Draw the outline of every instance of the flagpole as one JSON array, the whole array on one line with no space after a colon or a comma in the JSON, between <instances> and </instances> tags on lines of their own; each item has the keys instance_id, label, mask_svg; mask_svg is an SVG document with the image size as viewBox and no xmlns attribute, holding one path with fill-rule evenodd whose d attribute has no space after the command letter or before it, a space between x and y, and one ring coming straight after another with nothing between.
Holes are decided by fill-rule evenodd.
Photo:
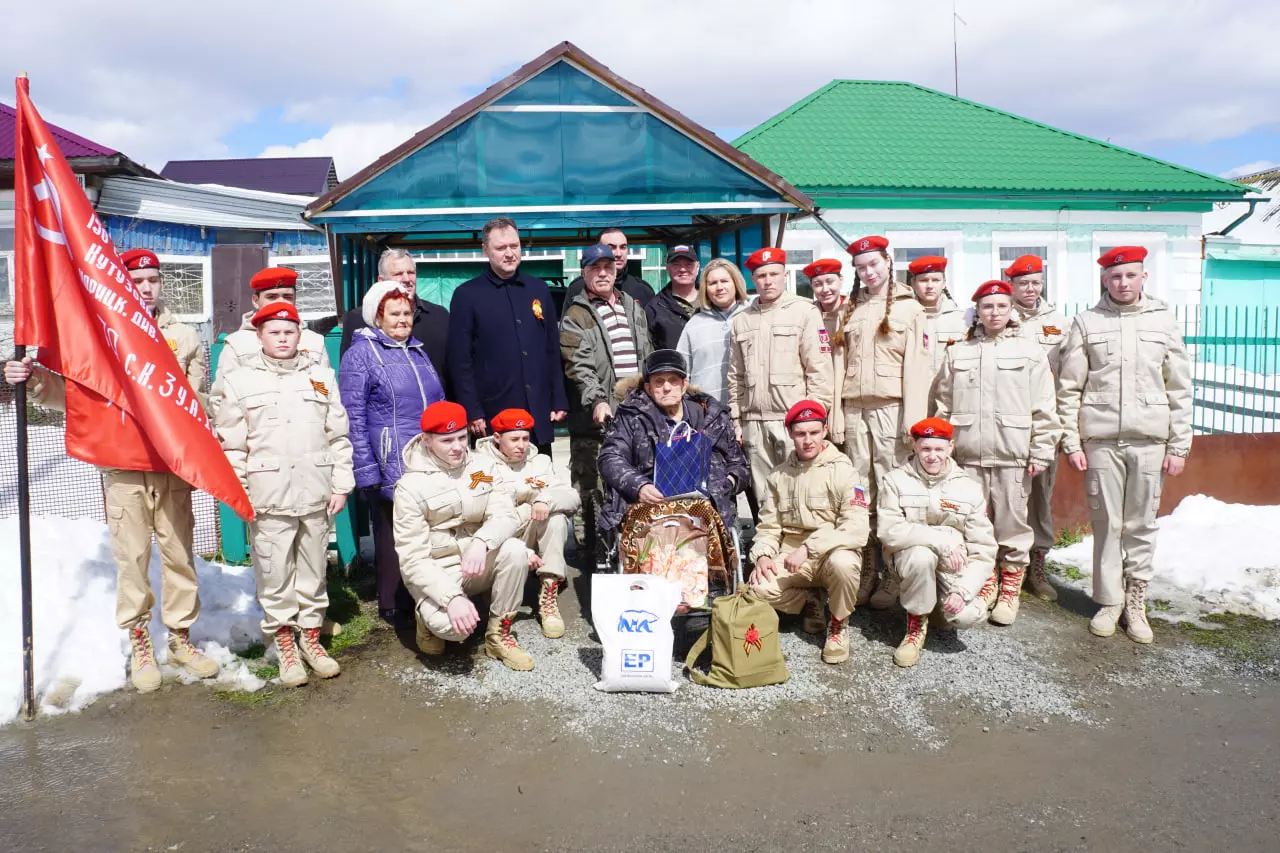
<instances>
[{"instance_id":1,"label":"flagpole","mask_svg":"<svg viewBox=\"0 0 1280 853\"><path fill-rule=\"evenodd\" d=\"M30 509L28 454L27 381L16 384L15 405L16 411L19 548L23 649L23 717L30 722L36 715L34 682L32 580L31 559ZM29 82L25 72L19 72L17 84L29 94ZM16 345L14 359L20 362L26 357L26 345Z\"/></svg>"}]
</instances>

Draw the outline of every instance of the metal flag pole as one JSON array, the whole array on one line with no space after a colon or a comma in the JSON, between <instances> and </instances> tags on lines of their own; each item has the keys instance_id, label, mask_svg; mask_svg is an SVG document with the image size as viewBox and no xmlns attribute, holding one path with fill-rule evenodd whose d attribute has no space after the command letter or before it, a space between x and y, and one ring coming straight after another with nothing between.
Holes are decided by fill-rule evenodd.
<instances>
[{"instance_id":1,"label":"metal flag pole","mask_svg":"<svg viewBox=\"0 0 1280 853\"><path fill-rule=\"evenodd\" d=\"M27 382L16 384L15 404L16 410L19 545L23 649L23 717L30 722L36 715L34 680L32 580L31 562L30 507L28 456ZM21 362L26 357L26 345L16 345L14 359ZM29 85L25 71L18 74L18 85L29 92ZM17 291L22 293L22 286L20 282Z\"/></svg>"}]
</instances>

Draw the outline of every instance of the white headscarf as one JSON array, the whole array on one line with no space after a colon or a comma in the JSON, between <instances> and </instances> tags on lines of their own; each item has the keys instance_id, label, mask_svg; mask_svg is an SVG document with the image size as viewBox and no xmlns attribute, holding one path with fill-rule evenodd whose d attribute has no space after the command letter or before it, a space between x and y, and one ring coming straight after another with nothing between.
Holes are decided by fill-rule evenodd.
<instances>
[{"instance_id":1,"label":"white headscarf","mask_svg":"<svg viewBox=\"0 0 1280 853\"><path fill-rule=\"evenodd\" d=\"M398 282L394 281L379 281L374 283L363 298L361 307L363 319L368 327L377 329L376 318L378 306L386 295L394 290L399 290L409 298L412 306L413 295Z\"/></svg>"}]
</instances>

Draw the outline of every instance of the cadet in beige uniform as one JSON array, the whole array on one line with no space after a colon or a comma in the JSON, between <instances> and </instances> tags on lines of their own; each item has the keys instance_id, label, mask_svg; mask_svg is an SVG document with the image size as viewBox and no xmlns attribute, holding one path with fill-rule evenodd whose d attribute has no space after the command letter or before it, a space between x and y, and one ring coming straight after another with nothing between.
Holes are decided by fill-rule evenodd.
<instances>
[{"instance_id":1,"label":"cadet in beige uniform","mask_svg":"<svg viewBox=\"0 0 1280 853\"><path fill-rule=\"evenodd\" d=\"M1129 246L1112 249L1099 259L1105 293L1095 307L1075 316L1061 353L1057 406L1064 425L1063 449L1072 467L1084 474L1094 540L1093 598L1100 606L1089 627L1096 636L1112 636L1123 613L1129 638L1147 644L1154 638L1145 613L1145 596L1151 576L1163 476L1181 474L1192 443L1192 391L1189 361L1175 315L1164 302L1142 293L1148 276L1143 267L1146 249Z\"/></svg>"},{"instance_id":2,"label":"cadet in beige uniform","mask_svg":"<svg viewBox=\"0 0 1280 853\"><path fill-rule=\"evenodd\" d=\"M969 327L965 320L965 313L952 299L946 289L946 275L947 259L939 256L924 256L911 261L909 268L909 282L916 299L925 311L931 365L935 379L950 348L964 339Z\"/></svg>"},{"instance_id":3,"label":"cadet in beige uniform","mask_svg":"<svg viewBox=\"0 0 1280 853\"><path fill-rule=\"evenodd\" d=\"M753 570L749 580L754 595L783 613L805 612L804 631L811 633L827 632L821 660L834 665L849 659L848 620L856 604L860 572L860 550L865 546L870 529L865 485L856 480L851 462L840 450L827 441L826 410L818 401L802 400L793 406L784 420L794 447L784 462L769 475L758 526L750 555ZM823 618L821 592L828 594L830 620Z\"/></svg>"},{"instance_id":4,"label":"cadet in beige uniform","mask_svg":"<svg viewBox=\"0 0 1280 853\"><path fill-rule=\"evenodd\" d=\"M107 469L101 470L113 554L117 567L117 624L129 632L131 648L131 682L140 693L157 689L162 682L148 627L155 601L148 574L153 534L159 546L162 570L162 620L168 630L168 661L203 679L218 675L219 666L190 643L189 630L201 611L193 555L194 520L190 485L172 473ZM162 281L158 257L148 250L133 249L120 256L142 303L156 316L156 325L165 337L197 399L204 405L205 362L202 343L194 329L178 322L160 299ZM29 400L39 406L65 412L65 379L28 360L5 363L5 379L12 384L27 380L34 373Z\"/></svg>"},{"instance_id":5,"label":"cadet in beige uniform","mask_svg":"<svg viewBox=\"0 0 1280 853\"><path fill-rule=\"evenodd\" d=\"M854 465L857 480L867 483L869 505L874 508L878 481L909 456L910 426L926 416L933 373L926 315L909 287L895 282L887 238L872 235L850 243L848 250L853 258L855 293L843 309L840 330L833 333L833 343L844 351L845 374L842 381L841 395L845 418L845 448ZM874 609L888 609L896 598L896 579L889 572L874 595L879 554L873 536L863 557L859 603L869 602Z\"/></svg>"},{"instance_id":6,"label":"cadet in beige uniform","mask_svg":"<svg viewBox=\"0 0 1280 853\"><path fill-rule=\"evenodd\" d=\"M481 617L469 596L490 592L490 613L485 630L485 653L513 670L532 671L535 660L519 646L512 630L529 565L528 549L523 541L514 538L521 522L511 495L498 485L500 463L488 455L468 451L466 410L461 405L441 400L427 407L421 419L422 432L404 448L405 473L397 485L394 504L396 546L406 586L416 601L417 643L424 655L442 655L446 641L462 642L477 628Z\"/></svg>"},{"instance_id":7,"label":"cadet in beige uniform","mask_svg":"<svg viewBox=\"0 0 1280 853\"><path fill-rule=\"evenodd\" d=\"M297 272L291 269L271 266L251 276L250 286L253 291L251 300L253 309L243 315L241 328L226 336L218 360L215 381L232 370L254 359L261 350L261 344L252 320L258 310L268 304L279 302L295 303ZM303 359L327 367L331 367L322 336L303 326L297 352ZM210 393L211 407L216 410L218 403L217 392Z\"/></svg>"},{"instance_id":8,"label":"cadet in beige uniform","mask_svg":"<svg viewBox=\"0 0 1280 853\"><path fill-rule=\"evenodd\" d=\"M802 271L809 279L814 301L822 316L824 329L830 337L840 325L840 314L846 300L843 293L842 262L836 259L819 259L804 267ZM832 346L833 380L833 404L829 406L828 419L829 441L843 451L844 447L844 416L842 407L835 398L835 383L841 382L845 371L843 356L843 348Z\"/></svg>"},{"instance_id":9,"label":"cadet in beige uniform","mask_svg":"<svg viewBox=\"0 0 1280 853\"><path fill-rule=\"evenodd\" d=\"M521 523L514 536L522 539L531 552L530 565L537 570L540 578L539 609L543 634L549 638L563 637L565 626L558 607L557 593L567 578L564 550L573 517L580 505L579 495L572 485L564 482L555 474L552 457L540 453L531 441L534 418L523 409L507 409L498 413L489 423L495 435L477 441L476 452L490 457L498 463L495 469L498 487L506 491L513 499Z\"/></svg>"},{"instance_id":10,"label":"cadet in beige uniform","mask_svg":"<svg viewBox=\"0 0 1280 853\"><path fill-rule=\"evenodd\" d=\"M301 322L292 303L280 302L264 305L252 319L261 340L261 352L219 378L214 386L220 399L214 423L230 464L240 477L256 515L249 527L258 598L264 612L262 632L275 646L280 662L280 680L286 687L307 684L306 663L322 679L338 675L341 669L319 642L328 601L326 579L328 542L332 518L343 509L354 482L347 414L341 403L334 371L303 356L298 349ZM293 630L301 630L300 647Z\"/></svg>"},{"instance_id":11,"label":"cadet in beige uniform","mask_svg":"<svg viewBox=\"0 0 1280 853\"><path fill-rule=\"evenodd\" d=\"M1068 326L1066 319L1052 305L1042 298L1044 283L1043 261L1038 256L1025 255L1016 259L1004 272L1013 288L1014 302L1023 336L1036 342L1044 352L1056 382L1059 371L1060 351ZM1034 545L1031 549L1027 581L1033 594L1045 601L1056 601L1057 593L1049 581L1045 569L1045 560L1056 539L1051 510L1051 501L1058 459L1058 449L1054 448L1052 461L1047 470L1033 478L1029 499L1028 520L1034 535Z\"/></svg>"},{"instance_id":12,"label":"cadet in beige uniform","mask_svg":"<svg viewBox=\"0 0 1280 853\"><path fill-rule=\"evenodd\" d=\"M780 248L765 248L754 253L745 261L757 291L757 300L733 318L730 349L729 386L730 413L750 467L752 489L759 502L767 492L767 476L786 458L791 446L783 421L789 409L802 399L812 399L827 407L833 400L833 379L830 341L817 308L808 300L786 292L786 253Z\"/></svg>"},{"instance_id":13,"label":"cadet in beige uniform","mask_svg":"<svg viewBox=\"0 0 1280 853\"><path fill-rule=\"evenodd\" d=\"M937 417L949 420L955 429L955 460L981 482L999 546L1000 593L990 618L995 624L1010 625L1016 618L1021 590L1034 537L1026 517L1031 479L1048 468L1060 437L1053 378L1047 359L1038 344L1022 336L1012 316L1012 287L1003 281L988 281L974 292L978 322L965 340L951 348L935 383Z\"/></svg>"},{"instance_id":14,"label":"cadet in beige uniform","mask_svg":"<svg viewBox=\"0 0 1280 853\"><path fill-rule=\"evenodd\" d=\"M888 561L901 578L900 600L908 615L907 635L894 653L894 664L909 668L918 661L927 637L927 617L936 613L947 627L967 628L983 623L988 609L984 596L994 594L994 584L990 582L995 562L996 545L980 484L952 461L952 425L938 418L928 418L913 426L914 457L885 477L879 494L877 520L880 540Z\"/></svg>"}]
</instances>

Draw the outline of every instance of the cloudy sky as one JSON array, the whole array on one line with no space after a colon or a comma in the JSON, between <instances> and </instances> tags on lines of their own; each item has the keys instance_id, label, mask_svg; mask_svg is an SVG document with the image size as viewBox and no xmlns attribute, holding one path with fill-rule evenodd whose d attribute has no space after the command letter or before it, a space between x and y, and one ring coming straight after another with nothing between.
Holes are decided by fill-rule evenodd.
<instances>
[{"instance_id":1,"label":"cloudy sky","mask_svg":"<svg viewBox=\"0 0 1280 853\"><path fill-rule=\"evenodd\" d=\"M196 4L161 1L0 0L6 34L0 69L11 78L24 69L31 77L33 99L46 118L158 169L170 159L298 154L335 156L340 177L355 170L559 41L570 40L618 73L730 140L834 78L905 80L950 92L953 88L951 0L635 0L631 2L380 0L256 0ZM1215 174L1248 172L1280 161L1280 4L1272 0L1033 0L957 0L960 96ZM0 101L14 102L6 83Z\"/></svg>"}]
</instances>

